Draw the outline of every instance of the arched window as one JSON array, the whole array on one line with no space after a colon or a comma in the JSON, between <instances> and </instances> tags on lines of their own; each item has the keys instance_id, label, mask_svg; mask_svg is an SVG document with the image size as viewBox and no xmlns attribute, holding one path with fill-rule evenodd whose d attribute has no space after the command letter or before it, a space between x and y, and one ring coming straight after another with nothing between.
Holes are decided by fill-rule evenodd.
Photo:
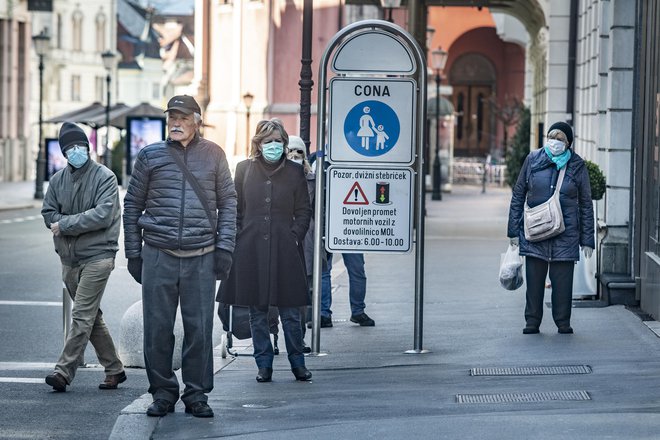
<instances>
[{"instance_id":1,"label":"arched window","mask_svg":"<svg viewBox=\"0 0 660 440\"><path fill-rule=\"evenodd\" d=\"M83 17L82 13L77 9L73 14L72 19L72 51L82 51L82 21Z\"/></svg>"},{"instance_id":2,"label":"arched window","mask_svg":"<svg viewBox=\"0 0 660 440\"><path fill-rule=\"evenodd\" d=\"M457 97L456 109L457 111L457 130L456 135L459 140L463 138L463 129L464 107L464 93L459 93Z\"/></svg>"},{"instance_id":3,"label":"arched window","mask_svg":"<svg viewBox=\"0 0 660 440\"><path fill-rule=\"evenodd\" d=\"M106 48L106 16L101 8L99 12L96 16L96 50L99 52L103 52Z\"/></svg>"}]
</instances>

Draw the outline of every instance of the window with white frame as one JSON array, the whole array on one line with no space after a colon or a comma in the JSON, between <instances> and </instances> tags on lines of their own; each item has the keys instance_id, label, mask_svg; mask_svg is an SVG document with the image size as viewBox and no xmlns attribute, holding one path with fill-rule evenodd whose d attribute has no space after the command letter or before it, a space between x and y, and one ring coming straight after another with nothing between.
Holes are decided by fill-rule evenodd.
<instances>
[{"instance_id":1,"label":"window with white frame","mask_svg":"<svg viewBox=\"0 0 660 440\"><path fill-rule=\"evenodd\" d=\"M106 48L106 16L102 8L96 16L96 50L99 52L103 52Z\"/></svg>"},{"instance_id":2,"label":"window with white frame","mask_svg":"<svg viewBox=\"0 0 660 440\"><path fill-rule=\"evenodd\" d=\"M102 76L96 76L95 79L95 100L98 102L103 102L104 84L105 78Z\"/></svg>"},{"instance_id":3,"label":"window with white frame","mask_svg":"<svg viewBox=\"0 0 660 440\"><path fill-rule=\"evenodd\" d=\"M80 75L72 75L71 80L71 101L76 102L80 101L81 99L81 79Z\"/></svg>"},{"instance_id":4,"label":"window with white frame","mask_svg":"<svg viewBox=\"0 0 660 440\"><path fill-rule=\"evenodd\" d=\"M78 10L73 13L72 20L72 51L82 51L82 24L83 16L81 12Z\"/></svg>"}]
</instances>

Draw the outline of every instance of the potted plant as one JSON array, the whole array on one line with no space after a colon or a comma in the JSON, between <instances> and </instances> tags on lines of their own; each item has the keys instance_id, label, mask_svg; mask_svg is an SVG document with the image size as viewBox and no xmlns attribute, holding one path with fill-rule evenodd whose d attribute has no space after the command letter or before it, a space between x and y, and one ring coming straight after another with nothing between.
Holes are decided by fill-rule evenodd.
<instances>
[{"instance_id":1,"label":"potted plant","mask_svg":"<svg viewBox=\"0 0 660 440\"><path fill-rule=\"evenodd\" d=\"M593 258L587 259L580 258L575 268L573 290L574 296L588 296L597 295L598 291L598 287L596 281L599 271L598 252L598 246L596 246L595 252ZM588 171L591 190L591 197L594 201L603 199L606 189L606 178L598 165L592 161L584 160ZM598 216L596 203L594 203L594 218L596 225Z\"/></svg>"},{"instance_id":2,"label":"potted plant","mask_svg":"<svg viewBox=\"0 0 660 440\"><path fill-rule=\"evenodd\" d=\"M585 159L585 163L587 167L591 189L591 196L592 200L601 200L605 194L606 188L606 179L599 166L595 163Z\"/></svg>"}]
</instances>

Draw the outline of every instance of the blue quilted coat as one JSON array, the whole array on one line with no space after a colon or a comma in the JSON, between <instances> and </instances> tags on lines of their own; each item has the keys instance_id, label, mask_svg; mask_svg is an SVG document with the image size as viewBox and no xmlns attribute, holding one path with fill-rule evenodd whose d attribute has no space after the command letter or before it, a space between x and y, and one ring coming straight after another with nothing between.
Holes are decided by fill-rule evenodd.
<instances>
[{"instance_id":1,"label":"blue quilted coat","mask_svg":"<svg viewBox=\"0 0 660 440\"><path fill-rule=\"evenodd\" d=\"M538 242L529 242L524 238L523 215L525 200L531 208L544 202L552 196L560 172L542 148L530 153L525 160L513 191L509 212L507 237L519 237L520 255L536 257L548 261L579 261L580 245L595 248L593 207L588 172L583 159L573 151L567 167L560 193L560 201L566 230L557 236Z\"/></svg>"}]
</instances>

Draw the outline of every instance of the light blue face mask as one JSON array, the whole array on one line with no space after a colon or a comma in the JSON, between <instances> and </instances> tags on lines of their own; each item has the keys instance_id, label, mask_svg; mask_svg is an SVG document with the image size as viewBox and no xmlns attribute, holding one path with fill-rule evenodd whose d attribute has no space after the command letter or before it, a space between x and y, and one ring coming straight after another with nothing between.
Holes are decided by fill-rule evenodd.
<instances>
[{"instance_id":1,"label":"light blue face mask","mask_svg":"<svg viewBox=\"0 0 660 440\"><path fill-rule=\"evenodd\" d=\"M272 163L277 162L281 157L283 153L284 149L282 142L273 141L262 145L262 154L265 160Z\"/></svg>"},{"instance_id":2,"label":"light blue face mask","mask_svg":"<svg viewBox=\"0 0 660 440\"><path fill-rule=\"evenodd\" d=\"M566 144L562 141L555 139L550 139L546 142L545 146L548 152L554 156L558 156L562 154L566 149Z\"/></svg>"},{"instance_id":3,"label":"light blue face mask","mask_svg":"<svg viewBox=\"0 0 660 440\"><path fill-rule=\"evenodd\" d=\"M68 161L73 167L77 169L82 167L87 161L89 157L88 149L84 146L77 145L72 147L66 151L66 157Z\"/></svg>"}]
</instances>

